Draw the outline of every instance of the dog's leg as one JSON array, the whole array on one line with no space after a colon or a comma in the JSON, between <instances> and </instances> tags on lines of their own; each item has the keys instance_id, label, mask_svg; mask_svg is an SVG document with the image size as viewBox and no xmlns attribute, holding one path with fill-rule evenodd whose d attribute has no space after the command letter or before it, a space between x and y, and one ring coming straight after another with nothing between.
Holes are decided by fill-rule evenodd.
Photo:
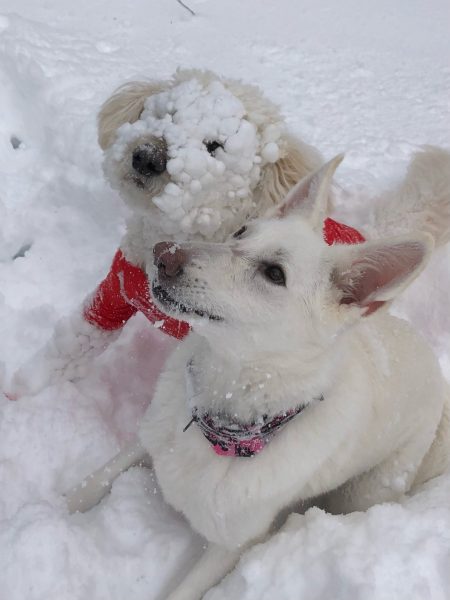
<instances>
[{"instance_id":1,"label":"dog's leg","mask_svg":"<svg viewBox=\"0 0 450 600\"><path fill-rule=\"evenodd\" d=\"M79 512L85 512L97 504L110 490L115 479L123 472L132 466L142 465L151 466L151 460L147 452L142 446L139 440L131 443L124 448L112 459L80 483L65 494L67 505L70 513Z\"/></svg>"},{"instance_id":2,"label":"dog's leg","mask_svg":"<svg viewBox=\"0 0 450 600\"><path fill-rule=\"evenodd\" d=\"M241 548L231 551L215 544L209 544L203 555L188 574L179 585L165 600L200 600L207 591L222 580L224 576L230 572L237 562L241 554L245 548Z\"/></svg>"},{"instance_id":3,"label":"dog's leg","mask_svg":"<svg viewBox=\"0 0 450 600\"><path fill-rule=\"evenodd\" d=\"M120 335L120 330L114 331L108 331L102 330L88 322L80 309L76 314L63 318L57 323L52 338L14 374L12 381L7 390L9 398L16 399L26 395L33 395L38 393L47 386L66 381L75 381L85 376L92 364L92 360L106 349Z\"/></svg>"}]
</instances>

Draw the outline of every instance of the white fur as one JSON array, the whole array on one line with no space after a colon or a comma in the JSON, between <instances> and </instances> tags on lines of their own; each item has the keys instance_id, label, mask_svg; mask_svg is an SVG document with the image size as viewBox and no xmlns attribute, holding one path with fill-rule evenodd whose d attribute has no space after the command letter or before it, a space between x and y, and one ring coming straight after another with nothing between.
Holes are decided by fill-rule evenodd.
<instances>
[{"instance_id":1,"label":"white fur","mask_svg":"<svg viewBox=\"0 0 450 600\"><path fill-rule=\"evenodd\" d=\"M246 232L224 244L189 243L178 246L184 257L183 269L169 279L160 270L156 282L172 299L156 294L164 310L176 315L180 312L193 323L194 331L171 356L138 433L142 444L149 453L164 496L209 543L204 555L168 600L197 600L232 568L242 551L267 536L283 515L311 500L333 512L363 510L375 503L394 500L419 483L442 472L447 465L450 447L448 421L450 395L434 354L407 323L388 315L384 308L424 269L434 243L428 233L389 238L356 246L326 246L321 237L321 205L330 175L340 161L336 160L310 178L308 185L300 184L290 196L281 217L251 222ZM211 413L228 414L247 422L302 404L307 408L279 431L263 451L251 459L217 456L195 423L185 432L193 406ZM87 488L88 498L99 498L100 477L77 491L76 504L69 494L69 506L87 506L82 490ZM284 269L286 285L273 283L266 272L267 264L277 264ZM118 455L122 465L134 462ZM205 317L196 317L194 310L201 310Z\"/></svg>"}]
</instances>

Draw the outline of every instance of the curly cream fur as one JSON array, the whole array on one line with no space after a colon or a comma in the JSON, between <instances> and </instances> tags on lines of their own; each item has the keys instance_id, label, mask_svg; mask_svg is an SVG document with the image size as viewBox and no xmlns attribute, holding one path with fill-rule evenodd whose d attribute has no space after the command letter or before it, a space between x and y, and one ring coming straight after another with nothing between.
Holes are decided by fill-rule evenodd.
<instances>
[{"instance_id":1,"label":"curly cream fur","mask_svg":"<svg viewBox=\"0 0 450 600\"><path fill-rule=\"evenodd\" d=\"M320 155L311 148L292 137L287 135L284 141L284 152L278 161L272 164L268 165L264 171L261 181L257 189L257 193L264 199L264 204L268 206L280 204L280 199L285 197L298 181L315 170L321 161Z\"/></svg>"},{"instance_id":2,"label":"curly cream fur","mask_svg":"<svg viewBox=\"0 0 450 600\"><path fill-rule=\"evenodd\" d=\"M167 84L163 82L149 82L130 82L125 84L118 88L108 100L102 106L98 116L98 140L100 147L104 150L112 145L117 130L120 126L127 122L131 123L137 120L143 109L146 98L167 88Z\"/></svg>"}]
</instances>

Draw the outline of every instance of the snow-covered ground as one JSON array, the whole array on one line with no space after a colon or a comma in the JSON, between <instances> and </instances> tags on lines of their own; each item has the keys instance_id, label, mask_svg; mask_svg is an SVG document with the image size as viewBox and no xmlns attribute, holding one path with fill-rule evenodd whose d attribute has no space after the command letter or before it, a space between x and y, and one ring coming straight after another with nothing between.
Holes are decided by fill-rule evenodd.
<instances>
[{"instance_id":1,"label":"snow-covered ground","mask_svg":"<svg viewBox=\"0 0 450 600\"><path fill-rule=\"evenodd\" d=\"M177 67L203 67L257 84L281 106L292 131L319 148L327 158L345 150L347 157L339 172L338 214L351 225L367 226L368 202L402 176L411 152L424 142L450 147L450 9L447 0L342 0L338 3L309 0L246 0L189 0L195 17L173 0L82 0L0 1L0 380L6 381L16 368L45 342L60 317L73 311L106 271L124 229L125 207L103 180L94 124L98 107L116 86L130 79L169 77ZM59 494L112 455L133 432L149 398L141 357L149 350L148 324L139 315L126 328L117 344L101 358L89 378L80 385L65 384L46 389L35 398L13 403L0 395L0 600L124 600L155 600L201 551L202 543L179 516L165 505L150 472L137 468L121 476L103 504L86 515L69 516ZM450 476L443 476L400 504L376 506L369 511L336 518L314 509L291 518L280 534L246 554L233 573L208 595L209 600L377 599L439 600L450 598ZM444 248L397 308L427 335L438 353L447 376L450 372L449 250Z\"/></svg>"}]
</instances>

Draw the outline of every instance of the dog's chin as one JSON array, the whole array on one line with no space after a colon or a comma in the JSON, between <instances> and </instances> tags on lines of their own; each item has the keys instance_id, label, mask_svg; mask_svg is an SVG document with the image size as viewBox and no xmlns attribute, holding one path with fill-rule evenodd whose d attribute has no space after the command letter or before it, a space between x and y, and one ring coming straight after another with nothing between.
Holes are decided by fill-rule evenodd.
<instances>
[{"instance_id":1,"label":"dog's chin","mask_svg":"<svg viewBox=\"0 0 450 600\"><path fill-rule=\"evenodd\" d=\"M148 216L154 215L156 220L161 211L152 202L153 198L156 194L146 186L145 182L140 182L136 181L130 177L126 178L116 178L116 180L110 180L112 187L118 191L125 204L136 214Z\"/></svg>"},{"instance_id":2,"label":"dog's chin","mask_svg":"<svg viewBox=\"0 0 450 600\"><path fill-rule=\"evenodd\" d=\"M161 285L156 282L153 282L152 289L153 298L159 309L170 316L183 319L188 321L202 319L215 322L219 322L225 320L220 316L209 312L203 307L199 307L191 306L172 297Z\"/></svg>"},{"instance_id":3,"label":"dog's chin","mask_svg":"<svg viewBox=\"0 0 450 600\"><path fill-rule=\"evenodd\" d=\"M134 170L130 170L121 176L119 185L125 188L134 190L138 194L144 195L147 200L156 196L162 193L165 187L170 181L169 174L165 173L158 175L147 176L138 174Z\"/></svg>"}]
</instances>

